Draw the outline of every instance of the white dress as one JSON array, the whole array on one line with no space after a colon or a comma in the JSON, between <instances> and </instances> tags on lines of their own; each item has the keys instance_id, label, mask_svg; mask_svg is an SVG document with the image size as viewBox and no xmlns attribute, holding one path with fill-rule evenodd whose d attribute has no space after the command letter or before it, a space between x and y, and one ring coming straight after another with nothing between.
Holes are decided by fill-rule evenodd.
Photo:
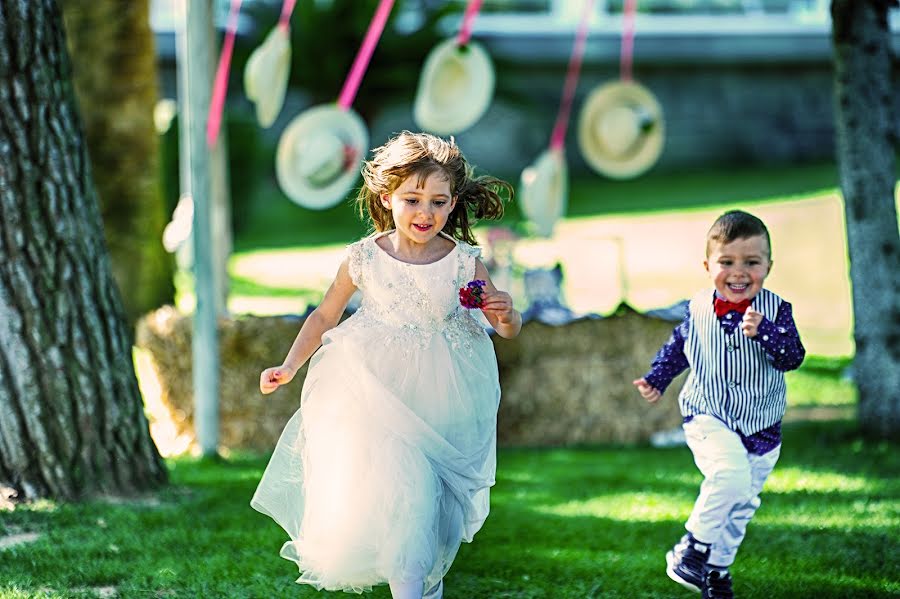
<instances>
[{"instance_id":1,"label":"white dress","mask_svg":"<svg viewBox=\"0 0 900 599\"><path fill-rule=\"evenodd\" d=\"M500 393L497 365L492 344L484 329L458 301L458 289L474 278L479 250L461 241L449 254L434 263L415 265L398 261L375 244L376 234L348 246L350 276L363 295L359 311L323 336L322 346L312 358L302 391L301 406L287 424L253 498L251 507L273 518L291 536L281 549L281 556L296 562L302 574L297 581L322 589L361 592L389 580L407 581L424 578L426 590L437 584L450 567L462 541L470 542L489 512L489 489L496 480L496 419Z\"/></svg>"}]
</instances>

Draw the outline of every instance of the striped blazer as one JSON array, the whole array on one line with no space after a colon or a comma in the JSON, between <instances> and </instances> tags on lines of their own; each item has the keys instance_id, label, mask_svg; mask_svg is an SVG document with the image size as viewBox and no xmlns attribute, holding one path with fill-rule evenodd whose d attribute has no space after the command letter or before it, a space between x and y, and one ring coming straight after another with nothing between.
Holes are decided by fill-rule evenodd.
<instances>
[{"instance_id":1,"label":"striped blazer","mask_svg":"<svg viewBox=\"0 0 900 599\"><path fill-rule=\"evenodd\" d=\"M705 290L692 299L689 305L690 323L683 350L691 370L678 398L683 416L706 414L719 418L731 428L746 435L751 435L778 422L783 418L786 402L786 391L784 373L772 367L771 360L758 342L744 336L739 326L730 335L720 325L713 308L714 290ZM776 319L782 298L763 288L752 302L752 307L772 322Z\"/></svg>"}]
</instances>

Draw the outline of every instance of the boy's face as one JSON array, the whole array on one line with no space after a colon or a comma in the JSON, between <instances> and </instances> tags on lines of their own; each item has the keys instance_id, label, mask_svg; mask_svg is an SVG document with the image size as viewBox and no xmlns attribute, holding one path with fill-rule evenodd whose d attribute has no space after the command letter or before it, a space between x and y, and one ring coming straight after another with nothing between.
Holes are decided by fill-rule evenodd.
<instances>
[{"instance_id":1,"label":"boy's face","mask_svg":"<svg viewBox=\"0 0 900 599\"><path fill-rule=\"evenodd\" d=\"M733 240L725 244L712 242L708 256L704 266L712 279L717 291L728 300L735 303L745 299L753 299L760 291L771 268L770 251L764 235Z\"/></svg>"}]
</instances>

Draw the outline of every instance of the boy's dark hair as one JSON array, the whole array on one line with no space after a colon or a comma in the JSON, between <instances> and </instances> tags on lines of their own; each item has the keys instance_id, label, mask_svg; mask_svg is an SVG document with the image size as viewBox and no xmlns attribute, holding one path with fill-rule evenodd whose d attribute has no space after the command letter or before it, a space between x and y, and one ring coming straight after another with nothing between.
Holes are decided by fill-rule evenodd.
<instances>
[{"instance_id":1,"label":"boy's dark hair","mask_svg":"<svg viewBox=\"0 0 900 599\"><path fill-rule=\"evenodd\" d=\"M709 256L711 243L726 244L738 239L744 239L757 236L765 236L770 261L771 259L771 242L768 230L764 223L757 217L740 210L732 210L721 215L713 224L707 234L706 255Z\"/></svg>"}]
</instances>

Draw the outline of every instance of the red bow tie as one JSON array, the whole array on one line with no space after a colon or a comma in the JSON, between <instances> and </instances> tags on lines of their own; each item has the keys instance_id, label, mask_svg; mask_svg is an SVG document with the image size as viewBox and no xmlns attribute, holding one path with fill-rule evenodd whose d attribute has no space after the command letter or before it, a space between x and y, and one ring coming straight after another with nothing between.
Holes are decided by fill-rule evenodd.
<instances>
[{"instance_id":1,"label":"red bow tie","mask_svg":"<svg viewBox=\"0 0 900 599\"><path fill-rule=\"evenodd\" d=\"M714 309L717 317L721 317L732 311L736 311L743 314L751 304L751 300L747 299L742 300L739 302L735 303L716 297L714 301Z\"/></svg>"}]
</instances>

